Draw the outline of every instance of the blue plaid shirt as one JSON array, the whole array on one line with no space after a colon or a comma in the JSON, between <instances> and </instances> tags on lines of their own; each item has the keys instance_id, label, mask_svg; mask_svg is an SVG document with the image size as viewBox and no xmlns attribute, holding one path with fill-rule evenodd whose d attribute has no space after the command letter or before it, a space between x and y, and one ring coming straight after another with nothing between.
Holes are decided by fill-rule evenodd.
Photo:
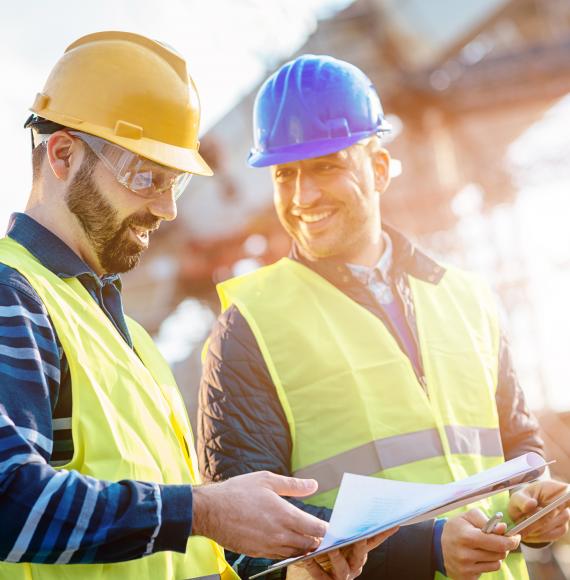
<instances>
[{"instance_id":1,"label":"blue plaid shirt","mask_svg":"<svg viewBox=\"0 0 570 580\"><path fill-rule=\"evenodd\" d=\"M67 463L73 453L71 433L71 384L66 358L44 305L28 282L19 272L0 263L0 518L3 527L0 536L0 560L12 562L60 563L103 563L125 561L163 550L184 551L191 528L192 493L190 486L168 486L134 481L102 482L75 472L54 470L53 466ZM27 248L43 265L62 278L77 277L132 348L122 308L120 278L116 274L99 277L63 241L25 214L13 214L7 235Z\"/></svg>"}]
</instances>

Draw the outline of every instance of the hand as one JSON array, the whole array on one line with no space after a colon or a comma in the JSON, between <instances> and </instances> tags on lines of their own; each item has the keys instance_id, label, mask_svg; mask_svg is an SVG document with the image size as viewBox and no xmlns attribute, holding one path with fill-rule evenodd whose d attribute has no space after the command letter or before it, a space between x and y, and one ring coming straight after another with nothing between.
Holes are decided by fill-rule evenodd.
<instances>
[{"instance_id":1,"label":"hand","mask_svg":"<svg viewBox=\"0 0 570 580\"><path fill-rule=\"evenodd\" d=\"M193 511L192 534L209 537L230 550L251 556L278 559L304 554L317 548L326 532L327 523L298 509L279 496L304 497L313 494L317 489L317 481L286 477L263 471L235 477L223 482L193 488Z\"/></svg>"},{"instance_id":2,"label":"hand","mask_svg":"<svg viewBox=\"0 0 570 580\"><path fill-rule=\"evenodd\" d=\"M533 513L539 508L543 507L566 492L568 488L566 484L550 480L540 480L532 483L512 494L508 508L508 513L512 520L516 522ZM546 543L555 541L567 533L570 519L570 511L567 504L557 508L521 532L522 539L526 543Z\"/></svg>"},{"instance_id":3,"label":"hand","mask_svg":"<svg viewBox=\"0 0 570 580\"><path fill-rule=\"evenodd\" d=\"M447 575L455 580L476 580L481 574L498 570L509 552L517 548L520 542L521 536L505 537L506 524L502 523L497 525L494 533L486 534L481 531L487 520L484 514L478 509L473 509L465 513L449 519L444 526L442 536L442 546L444 562Z\"/></svg>"},{"instance_id":4,"label":"hand","mask_svg":"<svg viewBox=\"0 0 570 580\"><path fill-rule=\"evenodd\" d=\"M367 555L369 551L375 548L396 532L400 528L393 528L366 540L361 541L344 548L332 551L312 559L290 567L287 573L287 580L305 580L309 579L318 580L352 580L360 575L367 560Z\"/></svg>"}]
</instances>

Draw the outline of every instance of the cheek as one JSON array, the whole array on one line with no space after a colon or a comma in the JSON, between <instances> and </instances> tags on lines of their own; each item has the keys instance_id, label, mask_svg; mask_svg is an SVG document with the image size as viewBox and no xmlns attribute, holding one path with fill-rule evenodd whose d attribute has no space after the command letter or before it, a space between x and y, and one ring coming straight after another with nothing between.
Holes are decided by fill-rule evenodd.
<instances>
[{"instance_id":1,"label":"cheek","mask_svg":"<svg viewBox=\"0 0 570 580\"><path fill-rule=\"evenodd\" d=\"M135 214L139 214L148 213L144 199L136 195L116 181L113 176L108 173L98 176L97 180L98 190L116 214L117 218L121 222L128 217Z\"/></svg>"},{"instance_id":2,"label":"cheek","mask_svg":"<svg viewBox=\"0 0 570 580\"><path fill-rule=\"evenodd\" d=\"M280 220L286 219L287 213L288 208L290 204L290 197L285 194L282 190L275 190L273 198L275 210Z\"/></svg>"}]
</instances>

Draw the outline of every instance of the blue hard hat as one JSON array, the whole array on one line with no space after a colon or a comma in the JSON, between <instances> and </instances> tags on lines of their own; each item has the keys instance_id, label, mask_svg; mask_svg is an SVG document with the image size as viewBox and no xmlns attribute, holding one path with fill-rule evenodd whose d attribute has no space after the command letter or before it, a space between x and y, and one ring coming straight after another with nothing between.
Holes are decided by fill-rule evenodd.
<instances>
[{"instance_id":1,"label":"blue hard hat","mask_svg":"<svg viewBox=\"0 0 570 580\"><path fill-rule=\"evenodd\" d=\"M327 155L343 149L369 136L389 132L390 128L385 119L379 97L370 79L359 69L353 65L329 56L303 55L285 64L264 82L257 94L253 111L254 145L247 160L251 167L261 167Z\"/></svg>"}]
</instances>

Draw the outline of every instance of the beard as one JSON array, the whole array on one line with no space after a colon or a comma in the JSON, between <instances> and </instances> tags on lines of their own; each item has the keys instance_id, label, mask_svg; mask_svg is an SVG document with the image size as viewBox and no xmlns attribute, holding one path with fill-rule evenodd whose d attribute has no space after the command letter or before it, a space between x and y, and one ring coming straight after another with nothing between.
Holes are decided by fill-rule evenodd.
<instances>
[{"instance_id":1,"label":"beard","mask_svg":"<svg viewBox=\"0 0 570 580\"><path fill-rule=\"evenodd\" d=\"M121 221L116 211L100 192L92 176L93 171L98 160L94 154L88 154L70 185L66 194L66 201L68 209L76 216L90 242L105 273L109 274L126 272L134 268L139 262L143 252L146 248L132 239L131 232L131 226L137 226L149 229L153 229L160 223L160 219L147 213L143 215L134 214Z\"/></svg>"}]
</instances>

